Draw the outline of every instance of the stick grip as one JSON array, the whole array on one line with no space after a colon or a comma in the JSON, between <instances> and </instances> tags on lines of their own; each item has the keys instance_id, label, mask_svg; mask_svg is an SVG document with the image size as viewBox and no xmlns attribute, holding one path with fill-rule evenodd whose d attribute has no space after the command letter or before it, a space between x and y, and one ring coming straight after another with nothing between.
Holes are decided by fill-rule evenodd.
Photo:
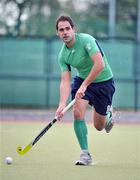
<instances>
[{"instance_id":1,"label":"stick grip","mask_svg":"<svg viewBox=\"0 0 140 180\"><path fill-rule=\"evenodd\" d=\"M74 99L63 109L62 113L65 113L72 105L73 107L74 102L75 104L75 99Z\"/></svg>"},{"instance_id":2,"label":"stick grip","mask_svg":"<svg viewBox=\"0 0 140 180\"><path fill-rule=\"evenodd\" d=\"M74 99L63 109L62 113L65 113L72 105L73 107L74 102L75 104L75 99ZM58 119L57 115L55 118L56 119Z\"/></svg>"}]
</instances>

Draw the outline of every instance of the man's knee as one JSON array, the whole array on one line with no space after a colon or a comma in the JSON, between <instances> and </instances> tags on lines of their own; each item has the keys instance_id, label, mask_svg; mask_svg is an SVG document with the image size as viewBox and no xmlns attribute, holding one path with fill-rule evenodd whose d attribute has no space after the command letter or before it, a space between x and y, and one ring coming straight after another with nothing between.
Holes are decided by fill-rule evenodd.
<instances>
[{"instance_id":1,"label":"man's knee","mask_svg":"<svg viewBox=\"0 0 140 180\"><path fill-rule=\"evenodd\" d=\"M104 129L106 120L105 121L105 117L99 117L101 118L97 118L94 120L94 124L95 128L99 131L102 131Z\"/></svg>"},{"instance_id":2,"label":"man's knee","mask_svg":"<svg viewBox=\"0 0 140 180\"><path fill-rule=\"evenodd\" d=\"M81 118L81 112L79 108L74 107L73 110L73 114L75 118L75 119L80 118Z\"/></svg>"},{"instance_id":3,"label":"man's knee","mask_svg":"<svg viewBox=\"0 0 140 180\"><path fill-rule=\"evenodd\" d=\"M101 131L104 129L104 125L100 124L94 124L94 128L95 126L96 130Z\"/></svg>"}]
</instances>

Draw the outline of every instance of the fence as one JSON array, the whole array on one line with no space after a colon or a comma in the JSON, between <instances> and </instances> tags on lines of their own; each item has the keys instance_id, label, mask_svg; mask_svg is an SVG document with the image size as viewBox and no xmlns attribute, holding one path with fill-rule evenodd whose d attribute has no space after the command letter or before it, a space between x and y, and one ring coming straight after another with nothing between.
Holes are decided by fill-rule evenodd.
<instances>
[{"instance_id":1,"label":"fence","mask_svg":"<svg viewBox=\"0 0 140 180\"><path fill-rule=\"evenodd\" d=\"M8 38L0 38L0 102L1 106L24 106L43 107L48 108L52 107L57 106L59 99L59 91L60 73L60 69L57 60L58 53L61 47L62 43L59 39L55 38L50 39L32 38ZM113 103L116 108L131 108L136 110L140 108L140 44L137 43L131 40L102 40L104 39L98 41L103 48L108 58L114 74L114 78L116 83L116 92L114 98ZM73 76L75 73L73 71Z\"/></svg>"}]
</instances>

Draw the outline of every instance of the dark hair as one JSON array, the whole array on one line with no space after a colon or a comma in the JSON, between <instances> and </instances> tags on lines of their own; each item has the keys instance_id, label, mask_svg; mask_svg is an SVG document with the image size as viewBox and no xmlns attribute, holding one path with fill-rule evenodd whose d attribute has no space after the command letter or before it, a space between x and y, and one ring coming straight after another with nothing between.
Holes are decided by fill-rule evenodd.
<instances>
[{"instance_id":1,"label":"dark hair","mask_svg":"<svg viewBox=\"0 0 140 180\"><path fill-rule=\"evenodd\" d=\"M72 18L70 16L62 15L58 17L56 21L56 30L58 30L58 23L62 21L68 21L73 29L74 25Z\"/></svg>"}]
</instances>

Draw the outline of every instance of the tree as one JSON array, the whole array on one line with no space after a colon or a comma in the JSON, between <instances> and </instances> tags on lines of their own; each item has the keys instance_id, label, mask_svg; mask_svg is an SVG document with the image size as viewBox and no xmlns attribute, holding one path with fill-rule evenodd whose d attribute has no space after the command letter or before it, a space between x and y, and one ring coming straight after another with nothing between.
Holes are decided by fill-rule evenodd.
<instances>
[{"instance_id":1,"label":"tree","mask_svg":"<svg viewBox=\"0 0 140 180\"><path fill-rule=\"evenodd\" d=\"M137 14L137 1L135 0L117 0L117 22L116 27L118 36L129 37L131 38L136 37L136 30Z\"/></svg>"},{"instance_id":2,"label":"tree","mask_svg":"<svg viewBox=\"0 0 140 180\"><path fill-rule=\"evenodd\" d=\"M55 21L58 15L63 13L68 14L73 18L77 25L79 32L86 32L94 35L95 36L108 36L108 10L109 0L70 0L72 1L66 0L27 0L0 0L0 32L7 34L16 35L20 36L27 35L51 36L55 35ZM116 6L117 10L116 23L117 21L116 28L117 36L130 37L135 37L136 35L137 8L137 0L116 0Z\"/></svg>"},{"instance_id":3,"label":"tree","mask_svg":"<svg viewBox=\"0 0 140 180\"><path fill-rule=\"evenodd\" d=\"M22 27L23 26L24 28L26 23L27 21L27 26L30 21L31 19L31 25L33 19L35 23L38 22L40 22L35 25L40 28L39 23L45 20L42 19L46 19L50 16L54 9L60 8L60 5L58 0L2 0L1 3L2 9L3 7L3 11L7 11L7 14L1 19L1 23L5 21L5 27L7 30L7 34L18 35L22 35L22 33L28 34L28 27L22 29ZM13 21L12 25L7 23L6 19L7 19L9 18ZM22 17L24 17L26 14L26 21L25 23ZM16 16L14 16L15 10L16 12ZM23 29L27 29L25 30L26 31L25 33ZM12 7L11 9L9 8ZM37 29L39 28L34 28ZM9 16L10 14L10 17Z\"/></svg>"}]
</instances>

